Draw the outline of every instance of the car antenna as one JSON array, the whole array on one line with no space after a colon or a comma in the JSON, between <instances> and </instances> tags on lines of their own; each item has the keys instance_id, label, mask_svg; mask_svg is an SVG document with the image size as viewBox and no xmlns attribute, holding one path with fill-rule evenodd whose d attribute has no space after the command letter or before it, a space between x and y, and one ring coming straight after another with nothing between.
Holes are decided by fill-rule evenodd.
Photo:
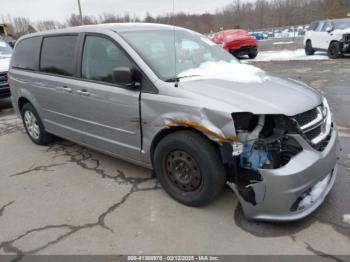
<instances>
[{"instance_id":1,"label":"car antenna","mask_svg":"<svg viewBox=\"0 0 350 262\"><path fill-rule=\"evenodd\" d=\"M174 84L176 88L177 88L179 84L179 80L177 76L177 62L176 45L176 37L175 20L175 0L173 0L173 12L172 16L173 22L173 33L174 55L174 72L175 70L174 79L175 79Z\"/></svg>"}]
</instances>

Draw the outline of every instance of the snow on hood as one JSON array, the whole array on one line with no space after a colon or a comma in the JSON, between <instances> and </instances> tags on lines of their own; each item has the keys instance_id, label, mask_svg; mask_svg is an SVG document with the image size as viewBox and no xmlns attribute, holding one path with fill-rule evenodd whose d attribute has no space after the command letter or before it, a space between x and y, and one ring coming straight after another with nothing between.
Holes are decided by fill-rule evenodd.
<instances>
[{"instance_id":1,"label":"snow on hood","mask_svg":"<svg viewBox=\"0 0 350 262\"><path fill-rule=\"evenodd\" d=\"M280 78L273 75L268 75L270 80L262 83L251 82L249 83L243 83L232 81L225 79L205 79L193 80L195 78L189 78L194 81L187 81L181 78L180 85L181 89L191 93L191 97L195 96L207 106L211 105L209 106L216 106L220 103L231 106L234 112L250 112L256 114L280 114L289 116L293 116L319 106L322 102L322 96L317 91L298 82ZM208 98L211 102L207 102Z\"/></svg>"},{"instance_id":2,"label":"snow on hood","mask_svg":"<svg viewBox=\"0 0 350 262\"><path fill-rule=\"evenodd\" d=\"M345 34L350 34L350 28L345 28L347 29L337 29L331 32L334 34L340 35Z\"/></svg>"},{"instance_id":3,"label":"snow on hood","mask_svg":"<svg viewBox=\"0 0 350 262\"><path fill-rule=\"evenodd\" d=\"M179 74L179 77L194 76L190 78L185 78L181 81L197 80L202 79L217 79L226 80L243 83L261 83L269 80L269 78L264 71L258 68L251 65L243 64L236 62L230 62L220 61L218 62L207 62L203 63L197 68L187 70Z\"/></svg>"},{"instance_id":4,"label":"snow on hood","mask_svg":"<svg viewBox=\"0 0 350 262\"><path fill-rule=\"evenodd\" d=\"M8 71L10 62L10 58L12 57L8 56L1 56L0 54L0 72L7 71Z\"/></svg>"}]
</instances>

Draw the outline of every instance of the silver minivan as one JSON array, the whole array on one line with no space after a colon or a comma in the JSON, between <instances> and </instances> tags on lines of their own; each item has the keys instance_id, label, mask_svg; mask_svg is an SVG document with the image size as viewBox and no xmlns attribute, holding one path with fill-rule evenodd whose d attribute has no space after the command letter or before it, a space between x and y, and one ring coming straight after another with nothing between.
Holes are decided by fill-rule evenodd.
<instances>
[{"instance_id":1,"label":"silver minivan","mask_svg":"<svg viewBox=\"0 0 350 262\"><path fill-rule=\"evenodd\" d=\"M249 65L241 63L230 54L202 35L189 30L165 25L132 23L128 24L109 24L77 27L27 35L18 40L11 62L9 77L13 105L18 115L22 117L25 128L31 140L40 146L49 143L54 135L154 170L165 191L177 201L190 206L202 206L213 200L227 184L234 190L247 217L252 219L285 221L303 218L315 210L324 200L334 183L337 172L337 134L327 100L318 92L298 81L282 79Z\"/></svg>"}]
</instances>

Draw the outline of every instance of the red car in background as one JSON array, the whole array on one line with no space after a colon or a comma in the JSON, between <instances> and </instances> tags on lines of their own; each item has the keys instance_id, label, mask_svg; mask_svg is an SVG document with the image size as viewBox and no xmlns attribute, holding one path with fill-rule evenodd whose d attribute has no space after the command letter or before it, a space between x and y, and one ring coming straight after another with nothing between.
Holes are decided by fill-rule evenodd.
<instances>
[{"instance_id":1,"label":"red car in background","mask_svg":"<svg viewBox=\"0 0 350 262\"><path fill-rule=\"evenodd\" d=\"M214 43L221 45L224 49L228 51L235 56L240 57L244 55L248 55L250 59L255 58L258 54L258 43L254 36L249 35L247 31L239 29L234 29L230 30L221 31L215 34L211 39Z\"/></svg>"}]
</instances>

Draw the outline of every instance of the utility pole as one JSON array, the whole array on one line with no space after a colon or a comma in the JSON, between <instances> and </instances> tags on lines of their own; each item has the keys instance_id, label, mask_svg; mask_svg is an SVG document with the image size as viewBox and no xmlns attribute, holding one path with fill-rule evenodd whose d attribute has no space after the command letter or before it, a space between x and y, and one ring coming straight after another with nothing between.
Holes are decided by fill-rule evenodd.
<instances>
[{"instance_id":1,"label":"utility pole","mask_svg":"<svg viewBox=\"0 0 350 262\"><path fill-rule=\"evenodd\" d=\"M79 13L81 25L83 25L83 18L81 6L80 0L76 0L78 1Z\"/></svg>"}]
</instances>

